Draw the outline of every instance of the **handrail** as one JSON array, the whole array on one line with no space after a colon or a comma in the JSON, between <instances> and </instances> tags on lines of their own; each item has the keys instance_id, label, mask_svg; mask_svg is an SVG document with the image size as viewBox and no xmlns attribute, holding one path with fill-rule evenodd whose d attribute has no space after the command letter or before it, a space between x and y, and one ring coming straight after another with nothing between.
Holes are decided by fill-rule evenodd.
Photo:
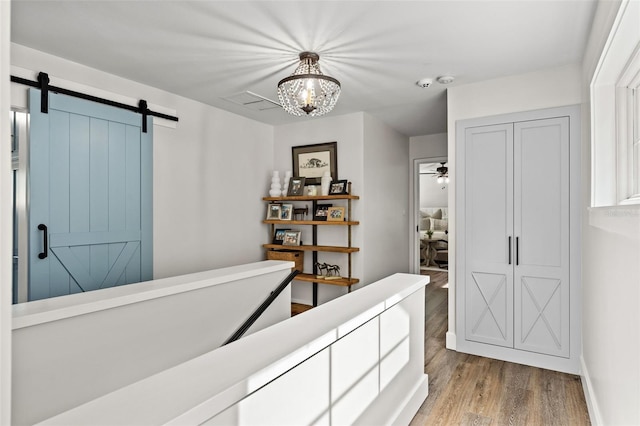
<instances>
[{"instance_id":1,"label":"handrail","mask_svg":"<svg viewBox=\"0 0 640 426\"><path fill-rule=\"evenodd\" d=\"M244 334L257 320L280 294L291 282L300 271L295 268L278 286L251 315L221 346L224 346L241 338Z\"/></svg>"}]
</instances>

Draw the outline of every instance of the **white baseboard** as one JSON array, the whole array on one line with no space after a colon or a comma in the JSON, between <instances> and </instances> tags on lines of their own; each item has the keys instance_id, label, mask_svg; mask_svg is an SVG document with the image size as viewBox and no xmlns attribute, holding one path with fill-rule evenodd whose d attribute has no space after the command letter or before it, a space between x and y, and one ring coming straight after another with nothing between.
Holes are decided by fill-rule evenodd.
<instances>
[{"instance_id":1,"label":"white baseboard","mask_svg":"<svg viewBox=\"0 0 640 426\"><path fill-rule=\"evenodd\" d=\"M600 413L591 381L588 370L584 361L584 359L581 355L580 359L581 367L581 380L584 394L588 409L591 424L596 426L604 425Z\"/></svg>"},{"instance_id":2,"label":"white baseboard","mask_svg":"<svg viewBox=\"0 0 640 426\"><path fill-rule=\"evenodd\" d=\"M456 350L456 334L452 332L447 332L446 335L446 348L452 350Z\"/></svg>"},{"instance_id":3,"label":"white baseboard","mask_svg":"<svg viewBox=\"0 0 640 426\"><path fill-rule=\"evenodd\" d=\"M425 374L421 380L416 385L408 394L409 396L404 404L400 404L401 407L396 414L390 424L397 425L408 425L416 414L428 396L428 375Z\"/></svg>"}]
</instances>

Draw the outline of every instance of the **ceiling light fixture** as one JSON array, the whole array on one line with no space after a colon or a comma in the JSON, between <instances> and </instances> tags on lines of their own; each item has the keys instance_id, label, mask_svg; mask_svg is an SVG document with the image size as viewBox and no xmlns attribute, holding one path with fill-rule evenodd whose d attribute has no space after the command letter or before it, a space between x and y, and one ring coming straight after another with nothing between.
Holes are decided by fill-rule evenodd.
<instances>
[{"instance_id":1,"label":"ceiling light fixture","mask_svg":"<svg viewBox=\"0 0 640 426\"><path fill-rule=\"evenodd\" d=\"M341 86L338 80L322 73L318 64L319 55L313 52L303 52L299 54L300 62L292 75L281 80L278 84L278 95L280 103L286 112L296 116L321 116L331 111L337 102L341 91Z\"/></svg>"},{"instance_id":2,"label":"ceiling light fixture","mask_svg":"<svg viewBox=\"0 0 640 426\"><path fill-rule=\"evenodd\" d=\"M436 80L441 84L448 84L452 83L455 79L453 76L449 76L447 75L445 76L438 76Z\"/></svg>"}]
</instances>

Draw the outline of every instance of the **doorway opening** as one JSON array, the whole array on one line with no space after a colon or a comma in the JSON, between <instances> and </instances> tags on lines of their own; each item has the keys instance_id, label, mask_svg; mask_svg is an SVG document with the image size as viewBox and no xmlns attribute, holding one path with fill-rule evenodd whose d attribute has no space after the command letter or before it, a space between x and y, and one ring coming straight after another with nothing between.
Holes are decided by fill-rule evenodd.
<instances>
[{"instance_id":1,"label":"doorway opening","mask_svg":"<svg viewBox=\"0 0 640 426\"><path fill-rule=\"evenodd\" d=\"M413 261L415 273L424 273L424 271L448 271L448 243L449 239L448 224L448 190L449 182L447 162L447 157L434 157L415 160L414 169L414 193L413 198L415 231L412 246L414 257Z\"/></svg>"}]
</instances>

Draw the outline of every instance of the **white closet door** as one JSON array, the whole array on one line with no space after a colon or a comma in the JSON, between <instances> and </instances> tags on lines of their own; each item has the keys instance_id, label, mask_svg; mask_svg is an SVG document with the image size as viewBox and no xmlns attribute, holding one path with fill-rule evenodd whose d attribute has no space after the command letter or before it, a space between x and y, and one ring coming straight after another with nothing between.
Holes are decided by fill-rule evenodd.
<instances>
[{"instance_id":1,"label":"white closet door","mask_svg":"<svg viewBox=\"0 0 640 426\"><path fill-rule=\"evenodd\" d=\"M515 348L552 355L569 357L569 153L569 117L556 118L515 123L514 132L514 235L516 239L516 259L514 289L515 313L514 322Z\"/></svg>"},{"instance_id":2,"label":"white closet door","mask_svg":"<svg viewBox=\"0 0 640 426\"><path fill-rule=\"evenodd\" d=\"M513 266L509 264L510 253L509 240L512 236L513 222L513 161L513 124L475 127L466 129L465 142L465 160L464 201L466 206L465 219L465 255L467 262L464 279L465 315L465 338L468 340L508 347L513 347Z\"/></svg>"}]
</instances>

